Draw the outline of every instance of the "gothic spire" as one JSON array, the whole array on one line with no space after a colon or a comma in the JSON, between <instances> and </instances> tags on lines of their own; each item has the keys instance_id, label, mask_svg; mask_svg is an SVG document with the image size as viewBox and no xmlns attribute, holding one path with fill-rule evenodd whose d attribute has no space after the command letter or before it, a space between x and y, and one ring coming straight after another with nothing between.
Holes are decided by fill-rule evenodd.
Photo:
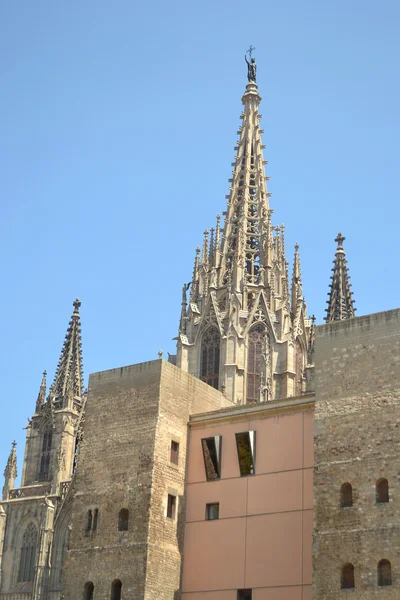
<instances>
[{"instance_id":1,"label":"gothic spire","mask_svg":"<svg viewBox=\"0 0 400 600\"><path fill-rule=\"evenodd\" d=\"M46 397L47 385L46 380L47 374L46 369L43 373L42 379L36 403L36 413L40 412L40 411L45 403Z\"/></svg>"},{"instance_id":2,"label":"gothic spire","mask_svg":"<svg viewBox=\"0 0 400 600\"><path fill-rule=\"evenodd\" d=\"M260 266L266 267L266 242L270 225L268 196L264 167L263 148L261 137L260 120L261 116L258 111L261 100L256 82L250 79L241 101L245 107L241 116L242 124L238 132L239 139L235 147L236 153L229 194L225 219L221 266L221 285L225 285L230 271L234 288L238 290L241 282L248 284L258 284Z\"/></svg>"},{"instance_id":3,"label":"gothic spire","mask_svg":"<svg viewBox=\"0 0 400 600\"><path fill-rule=\"evenodd\" d=\"M348 319L355 316L354 301L352 297L353 292L350 290L351 286L349 282L350 277L348 273L347 262L345 252L343 248L343 242L346 238L339 232L335 240L337 246L331 278L330 291L328 292L329 300L327 301L328 307L326 310L327 315L325 319L328 322Z\"/></svg>"},{"instance_id":4,"label":"gothic spire","mask_svg":"<svg viewBox=\"0 0 400 600\"><path fill-rule=\"evenodd\" d=\"M73 304L74 310L68 327L52 387L52 393L57 401L65 399L70 396L82 398L83 382L81 328L79 310L81 303L79 299L76 299Z\"/></svg>"},{"instance_id":5,"label":"gothic spire","mask_svg":"<svg viewBox=\"0 0 400 600\"><path fill-rule=\"evenodd\" d=\"M291 311L293 315L295 315L297 306L297 301L303 298L302 283L300 264L299 247L298 242L295 245L295 250L293 266L292 284L291 291Z\"/></svg>"},{"instance_id":6,"label":"gothic spire","mask_svg":"<svg viewBox=\"0 0 400 600\"><path fill-rule=\"evenodd\" d=\"M16 444L15 440L12 444L12 448L10 453L4 473L5 481L2 496L3 500L7 499L9 490L14 487L15 480L17 476L17 465Z\"/></svg>"}]
</instances>

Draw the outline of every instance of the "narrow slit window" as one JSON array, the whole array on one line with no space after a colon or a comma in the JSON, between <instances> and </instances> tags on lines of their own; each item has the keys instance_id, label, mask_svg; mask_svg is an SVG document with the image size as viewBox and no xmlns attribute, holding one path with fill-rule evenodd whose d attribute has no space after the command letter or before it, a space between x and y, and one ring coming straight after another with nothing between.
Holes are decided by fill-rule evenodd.
<instances>
[{"instance_id":1,"label":"narrow slit window","mask_svg":"<svg viewBox=\"0 0 400 600\"><path fill-rule=\"evenodd\" d=\"M94 511L93 521L92 530L93 531L97 531L98 524L98 520L99 512L97 508Z\"/></svg>"},{"instance_id":2,"label":"narrow slit window","mask_svg":"<svg viewBox=\"0 0 400 600\"><path fill-rule=\"evenodd\" d=\"M168 494L167 511L167 517L171 519L175 519L176 509L176 496L171 494Z\"/></svg>"},{"instance_id":3,"label":"narrow slit window","mask_svg":"<svg viewBox=\"0 0 400 600\"><path fill-rule=\"evenodd\" d=\"M172 463L176 465L178 465L179 461L179 443L175 441L171 441L170 461Z\"/></svg>"},{"instance_id":4,"label":"narrow slit window","mask_svg":"<svg viewBox=\"0 0 400 600\"><path fill-rule=\"evenodd\" d=\"M341 507L344 508L352 507L353 505L352 487L350 483L346 482L341 487Z\"/></svg>"},{"instance_id":5,"label":"narrow slit window","mask_svg":"<svg viewBox=\"0 0 400 600\"><path fill-rule=\"evenodd\" d=\"M341 583L341 588L344 589L352 589L355 587L354 572L354 566L351 564L346 564L342 566Z\"/></svg>"},{"instance_id":6,"label":"narrow slit window","mask_svg":"<svg viewBox=\"0 0 400 600\"><path fill-rule=\"evenodd\" d=\"M221 458L222 440L222 436L213 436L215 437L205 438L201 440L202 446L206 477L208 481L220 479L221 475Z\"/></svg>"},{"instance_id":7,"label":"narrow slit window","mask_svg":"<svg viewBox=\"0 0 400 600\"><path fill-rule=\"evenodd\" d=\"M378 586L392 586L391 564L389 560L383 559L378 564Z\"/></svg>"},{"instance_id":8,"label":"narrow slit window","mask_svg":"<svg viewBox=\"0 0 400 600\"><path fill-rule=\"evenodd\" d=\"M219 503L210 503L206 504L206 520L215 520L219 519Z\"/></svg>"},{"instance_id":9,"label":"narrow slit window","mask_svg":"<svg viewBox=\"0 0 400 600\"><path fill-rule=\"evenodd\" d=\"M84 587L83 600L93 600L94 585L93 582L86 582Z\"/></svg>"},{"instance_id":10,"label":"narrow slit window","mask_svg":"<svg viewBox=\"0 0 400 600\"><path fill-rule=\"evenodd\" d=\"M252 590L250 589L244 589L242 590L238 590L237 595L237 600L252 600Z\"/></svg>"},{"instance_id":11,"label":"narrow slit window","mask_svg":"<svg viewBox=\"0 0 400 600\"><path fill-rule=\"evenodd\" d=\"M379 504L384 503L388 503L389 501L389 487L387 479L383 478L382 478L377 481L376 486L376 503Z\"/></svg>"},{"instance_id":12,"label":"narrow slit window","mask_svg":"<svg viewBox=\"0 0 400 600\"><path fill-rule=\"evenodd\" d=\"M129 527L129 510L125 508L124 508L120 510L118 518L118 531L128 531Z\"/></svg>"},{"instance_id":13,"label":"narrow slit window","mask_svg":"<svg viewBox=\"0 0 400 600\"><path fill-rule=\"evenodd\" d=\"M255 447L256 431L248 431L246 432L236 434L236 441L240 472L241 476L253 475L255 472Z\"/></svg>"},{"instance_id":14,"label":"narrow slit window","mask_svg":"<svg viewBox=\"0 0 400 600\"><path fill-rule=\"evenodd\" d=\"M90 532L92 528L93 517L92 514L92 510L88 510L86 524L86 532Z\"/></svg>"},{"instance_id":15,"label":"narrow slit window","mask_svg":"<svg viewBox=\"0 0 400 600\"><path fill-rule=\"evenodd\" d=\"M120 580L117 579L112 582L111 587L111 600L121 600L121 596L122 584Z\"/></svg>"}]
</instances>

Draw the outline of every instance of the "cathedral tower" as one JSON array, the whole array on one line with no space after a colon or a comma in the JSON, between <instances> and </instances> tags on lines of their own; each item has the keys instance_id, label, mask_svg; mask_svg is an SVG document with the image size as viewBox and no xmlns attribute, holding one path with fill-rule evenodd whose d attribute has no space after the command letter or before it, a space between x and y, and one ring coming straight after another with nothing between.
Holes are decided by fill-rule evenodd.
<instances>
[{"instance_id":1,"label":"cathedral tower","mask_svg":"<svg viewBox=\"0 0 400 600\"><path fill-rule=\"evenodd\" d=\"M306 315L306 306L303 298L298 244L296 245L292 285L290 289L285 249L284 226L272 226L266 173L263 152L260 106L261 99L256 81L254 58L248 65L248 81L242 101L244 107L239 128L232 173L223 227L218 214L215 228L205 231L202 249L197 247L192 282L183 287L181 315L177 346L177 365L226 394L228 399L237 403L251 403L298 395L306 390L310 322ZM190 287L190 298L185 297Z\"/></svg>"},{"instance_id":2,"label":"cathedral tower","mask_svg":"<svg viewBox=\"0 0 400 600\"><path fill-rule=\"evenodd\" d=\"M22 594L26 600L48 597L49 591L54 592L51 597L55 600L61 595L61 570L67 546L69 518L70 513L66 510L65 499L74 473L84 414L84 405L81 336L79 308L81 303L78 299L73 303L74 310L70 321L53 382L47 395L47 375L44 371L33 416L28 421L23 469L20 488L14 488L16 474L16 450L14 442L5 471L5 481L0 509L0 598L9 598L11 594Z\"/></svg>"}]
</instances>

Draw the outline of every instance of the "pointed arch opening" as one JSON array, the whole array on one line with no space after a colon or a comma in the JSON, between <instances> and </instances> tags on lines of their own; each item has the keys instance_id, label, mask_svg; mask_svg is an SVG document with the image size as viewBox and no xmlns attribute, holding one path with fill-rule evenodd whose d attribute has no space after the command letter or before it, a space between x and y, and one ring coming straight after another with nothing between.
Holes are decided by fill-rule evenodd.
<instances>
[{"instance_id":1,"label":"pointed arch opening","mask_svg":"<svg viewBox=\"0 0 400 600\"><path fill-rule=\"evenodd\" d=\"M247 378L247 389L246 400L248 404L253 404L259 402L261 399L261 391L262 381L264 374L263 354L267 340L267 332L265 326L259 323L253 326L250 330L248 336Z\"/></svg>"},{"instance_id":2,"label":"pointed arch opening","mask_svg":"<svg viewBox=\"0 0 400 600\"><path fill-rule=\"evenodd\" d=\"M348 563L342 566L341 577L341 588L344 589L354 589L355 587L354 572L354 566L350 563Z\"/></svg>"},{"instance_id":3,"label":"pointed arch opening","mask_svg":"<svg viewBox=\"0 0 400 600\"><path fill-rule=\"evenodd\" d=\"M378 564L378 586L391 586L392 584L391 564L389 560L383 558Z\"/></svg>"},{"instance_id":4,"label":"pointed arch opening","mask_svg":"<svg viewBox=\"0 0 400 600\"><path fill-rule=\"evenodd\" d=\"M202 337L201 352L200 379L216 389L219 389L219 375L220 353L220 334L217 327L212 326L207 328Z\"/></svg>"},{"instance_id":5,"label":"pointed arch opening","mask_svg":"<svg viewBox=\"0 0 400 600\"><path fill-rule=\"evenodd\" d=\"M85 583L84 587L83 600L93 600L94 590L94 586L93 582L90 581Z\"/></svg>"},{"instance_id":6,"label":"pointed arch opening","mask_svg":"<svg viewBox=\"0 0 400 600\"><path fill-rule=\"evenodd\" d=\"M23 536L21 546L20 561L18 575L18 582L33 582L35 569L38 538L38 529L32 521L28 523Z\"/></svg>"},{"instance_id":7,"label":"pointed arch opening","mask_svg":"<svg viewBox=\"0 0 400 600\"><path fill-rule=\"evenodd\" d=\"M295 383L295 395L297 396L302 394L303 388L303 367L304 355L302 345L301 343L297 338L295 348L295 370L296 376Z\"/></svg>"},{"instance_id":8,"label":"pointed arch opening","mask_svg":"<svg viewBox=\"0 0 400 600\"><path fill-rule=\"evenodd\" d=\"M112 582L111 587L111 595L110 600L121 600L122 582L118 579L116 579Z\"/></svg>"}]
</instances>

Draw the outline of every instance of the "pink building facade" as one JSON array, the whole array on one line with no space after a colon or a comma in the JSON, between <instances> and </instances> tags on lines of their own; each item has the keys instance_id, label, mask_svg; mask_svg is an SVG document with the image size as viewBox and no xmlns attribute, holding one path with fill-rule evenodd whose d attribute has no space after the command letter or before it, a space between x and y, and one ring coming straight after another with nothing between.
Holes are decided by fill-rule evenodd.
<instances>
[{"instance_id":1,"label":"pink building facade","mask_svg":"<svg viewBox=\"0 0 400 600\"><path fill-rule=\"evenodd\" d=\"M313 428L314 400L312 394L253 406L239 406L191 417L190 428L187 482L187 502L183 567L182 600L311 600L312 570L313 482Z\"/></svg>"}]
</instances>

